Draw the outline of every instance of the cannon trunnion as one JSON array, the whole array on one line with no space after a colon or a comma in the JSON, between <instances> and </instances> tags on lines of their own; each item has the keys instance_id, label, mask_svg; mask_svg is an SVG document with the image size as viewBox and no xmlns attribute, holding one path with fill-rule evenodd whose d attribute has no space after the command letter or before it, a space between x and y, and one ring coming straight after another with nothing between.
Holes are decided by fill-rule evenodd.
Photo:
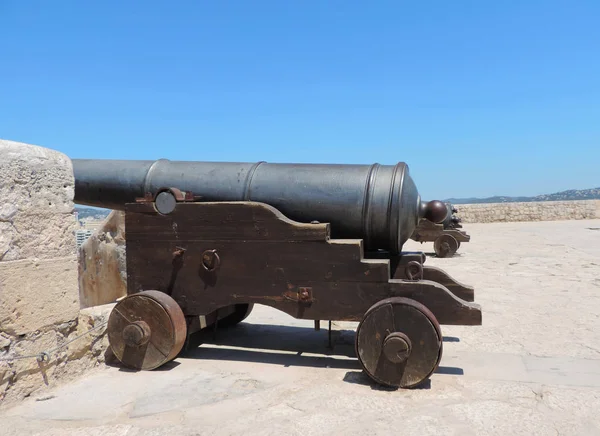
<instances>
[{"instance_id":1,"label":"cannon trunnion","mask_svg":"<svg viewBox=\"0 0 600 436\"><path fill-rule=\"evenodd\" d=\"M234 325L246 318L255 303L270 306L299 319L350 321L358 322L355 342L357 357L364 371L376 382L384 385L408 388L417 386L429 378L442 358L442 337L440 325L482 325L480 305L474 304L474 289L454 280L441 269L424 265L425 257L422 253L366 249L363 238L344 239L333 237L332 222L296 222L275 206L259 201L202 201L192 192L182 192L178 188L156 188L152 194L125 203L122 208L126 215L128 295L117 303L109 318L108 335L112 350L123 365L137 369L154 369L177 357L181 352L189 334L209 325L222 327Z\"/></svg>"}]
</instances>

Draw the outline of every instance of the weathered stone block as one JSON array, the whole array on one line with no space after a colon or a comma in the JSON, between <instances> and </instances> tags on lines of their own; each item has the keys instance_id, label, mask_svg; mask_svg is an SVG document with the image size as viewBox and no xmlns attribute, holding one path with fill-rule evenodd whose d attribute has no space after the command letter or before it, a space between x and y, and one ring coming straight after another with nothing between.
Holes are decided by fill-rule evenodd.
<instances>
[{"instance_id":1,"label":"weathered stone block","mask_svg":"<svg viewBox=\"0 0 600 436\"><path fill-rule=\"evenodd\" d=\"M12 342L12 341L11 337L3 333L0 333L0 353L5 352L10 346Z\"/></svg>"},{"instance_id":2,"label":"weathered stone block","mask_svg":"<svg viewBox=\"0 0 600 436\"><path fill-rule=\"evenodd\" d=\"M0 403L6 403L10 400L22 398L29 395L40 387L49 385L59 361L55 359L47 362L39 361L35 358L27 358L18 360L3 362L0 366ZM56 330L50 330L43 332L35 332L15 340L10 349L10 353L4 353L1 357L18 356L27 356L36 355L44 351L55 348L61 335Z\"/></svg>"},{"instance_id":3,"label":"weathered stone block","mask_svg":"<svg viewBox=\"0 0 600 436\"><path fill-rule=\"evenodd\" d=\"M114 304L94 307L82 310L77 319L67 323L46 326L43 331L38 331L12 338L0 334L0 340L8 341L8 346L0 350L0 357L34 356L30 358L0 362L0 409L34 393L40 394L46 389L51 388L61 381L67 381L82 374L91 368L107 360L108 340L106 333L106 323ZM48 353L43 361L39 361L34 357L43 352ZM108 360L113 359L108 352Z\"/></svg>"},{"instance_id":4,"label":"weathered stone block","mask_svg":"<svg viewBox=\"0 0 600 436\"><path fill-rule=\"evenodd\" d=\"M76 255L76 247L73 237L76 225L73 213L74 179L71 160L60 152L32 145L10 141L0 140L0 219L0 260L6 261L30 258L47 259Z\"/></svg>"},{"instance_id":5,"label":"weathered stone block","mask_svg":"<svg viewBox=\"0 0 600 436\"><path fill-rule=\"evenodd\" d=\"M79 307L77 283L77 260L73 257L46 260L23 260L11 262L0 262L0 330L11 335L19 335L38 330L49 325L67 322L77 318Z\"/></svg>"},{"instance_id":6,"label":"weathered stone block","mask_svg":"<svg viewBox=\"0 0 600 436\"><path fill-rule=\"evenodd\" d=\"M82 308L111 303L126 295L127 287L125 239L125 224L124 213L119 211L112 211L99 229L87 239L80 249L79 258L79 299Z\"/></svg>"},{"instance_id":7,"label":"weathered stone block","mask_svg":"<svg viewBox=\"0 0 600 436\"><path fill-rule=\"evenodd\" d=\"M68 339L70 340L90 332L86 337L82 337L70 343L67 350L69 360L75 360L87 355L89 358L93 358L99 362L104 362L104 352L109 348L108 337L105 333L109 316L116 303L112 303L88 308L81 310L79 316L76 330L72 333Z\"/></svg>"},{"instance_id":8,"label":"weathered stone block","mask_svg":"<svg viewBox=\"0 0 600 436\"><path fill-rule=\"evenodd\" d=\"M106 322L114 305L105 305L82 310L76 320L62 324L49 326L43 331L38 331L16 338L8 351L0 352L0 357L19 356L34 356L30 358L0 362L0 409L34 393L42 394L44 390L54 387L60 381L66 381L77 377L96 365L106 361L107 351L109 346L106 334ZM41 362L34 357L43 352L48 353ZM110 352L107 358L112 359Z\"/></svg>"}]
</instances>

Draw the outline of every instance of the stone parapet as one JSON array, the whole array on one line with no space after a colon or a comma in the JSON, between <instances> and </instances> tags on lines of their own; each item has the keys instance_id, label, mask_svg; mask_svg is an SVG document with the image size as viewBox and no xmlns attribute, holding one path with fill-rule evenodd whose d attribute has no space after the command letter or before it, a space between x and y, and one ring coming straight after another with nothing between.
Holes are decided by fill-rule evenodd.
<instances>
[{"instance_id":1,"label":"stone parapet","mask_svg":"<svg viewBox=\"0 0 600 436\"><path fill-rule=\"evenodd\" d=\"M509 203L467 204L459 204L455 205L458 210L457 216L460 217L463 223L480 223L503 222L532 221L547 221L593 219L600 219L600 200L575 200L570 201L525 202Z\"/></svg>"},{"instance_id":2,"label":"stone parapet","mask_svg":"<svg viewBox=\"0 0 600 436\"><path fill-rule=\"evenodd\" d=\"M75 232L77 224L74 212L74 178L71 160L62 153L38 146L0 139L0 406L19 400L53 385L62 379L80 372L99 359L100 350L91 351L103 334L101 329L84 335L97 319L80 311L78 283L78 265Z\"/></svg>"}]
</instances>

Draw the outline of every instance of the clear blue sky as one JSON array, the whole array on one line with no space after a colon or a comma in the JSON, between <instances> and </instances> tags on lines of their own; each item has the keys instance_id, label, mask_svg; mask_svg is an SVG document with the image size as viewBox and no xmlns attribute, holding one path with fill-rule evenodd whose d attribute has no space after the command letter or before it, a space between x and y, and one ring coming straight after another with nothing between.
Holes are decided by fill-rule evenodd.
<instances>
[{"instance_id":1,"label":"clear blue sky","mask_svg":"<svg viewBox=\"0 0 600 436\"><path fill-rule=\"evenodd\" d=\"M600 1L332 1L328 0L148 1L0 0L0 137L55 148L74 158L101 158L299 162L362 163L407 161L423 198L537 194L600 186Z\"/></svg>"}]
</instances>

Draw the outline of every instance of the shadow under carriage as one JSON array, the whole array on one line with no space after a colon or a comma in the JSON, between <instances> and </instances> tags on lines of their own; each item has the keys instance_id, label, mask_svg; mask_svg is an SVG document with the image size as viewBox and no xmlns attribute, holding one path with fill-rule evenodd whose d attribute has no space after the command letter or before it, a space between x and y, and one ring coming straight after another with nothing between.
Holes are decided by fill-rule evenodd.
<instances>
[{"instance_id":1,"label":"shadow under carriage","mask_svg":"<svg viewBox=\"0 0 600 436\"><path fill-rule=\"evenodd\" d=\"M345 328L333 327L326 328L305 326L273 324L262 324L246 320L238 324L220 328L211 325L190 334L180 357L192 359L264 363L287 367L303 367L348 369L343 379L344 382L368 385L375 389L389 389L375 382L363 372L357 359L355 343L356 337L356 328L349 326ZM434 374L464 375L464 370L456 367L439 366L435 369ZM443 342L459 342L458 338L444 336ZM427 388L431 385L425 382L423 387Z\"/></svg>"}]
</instances>

